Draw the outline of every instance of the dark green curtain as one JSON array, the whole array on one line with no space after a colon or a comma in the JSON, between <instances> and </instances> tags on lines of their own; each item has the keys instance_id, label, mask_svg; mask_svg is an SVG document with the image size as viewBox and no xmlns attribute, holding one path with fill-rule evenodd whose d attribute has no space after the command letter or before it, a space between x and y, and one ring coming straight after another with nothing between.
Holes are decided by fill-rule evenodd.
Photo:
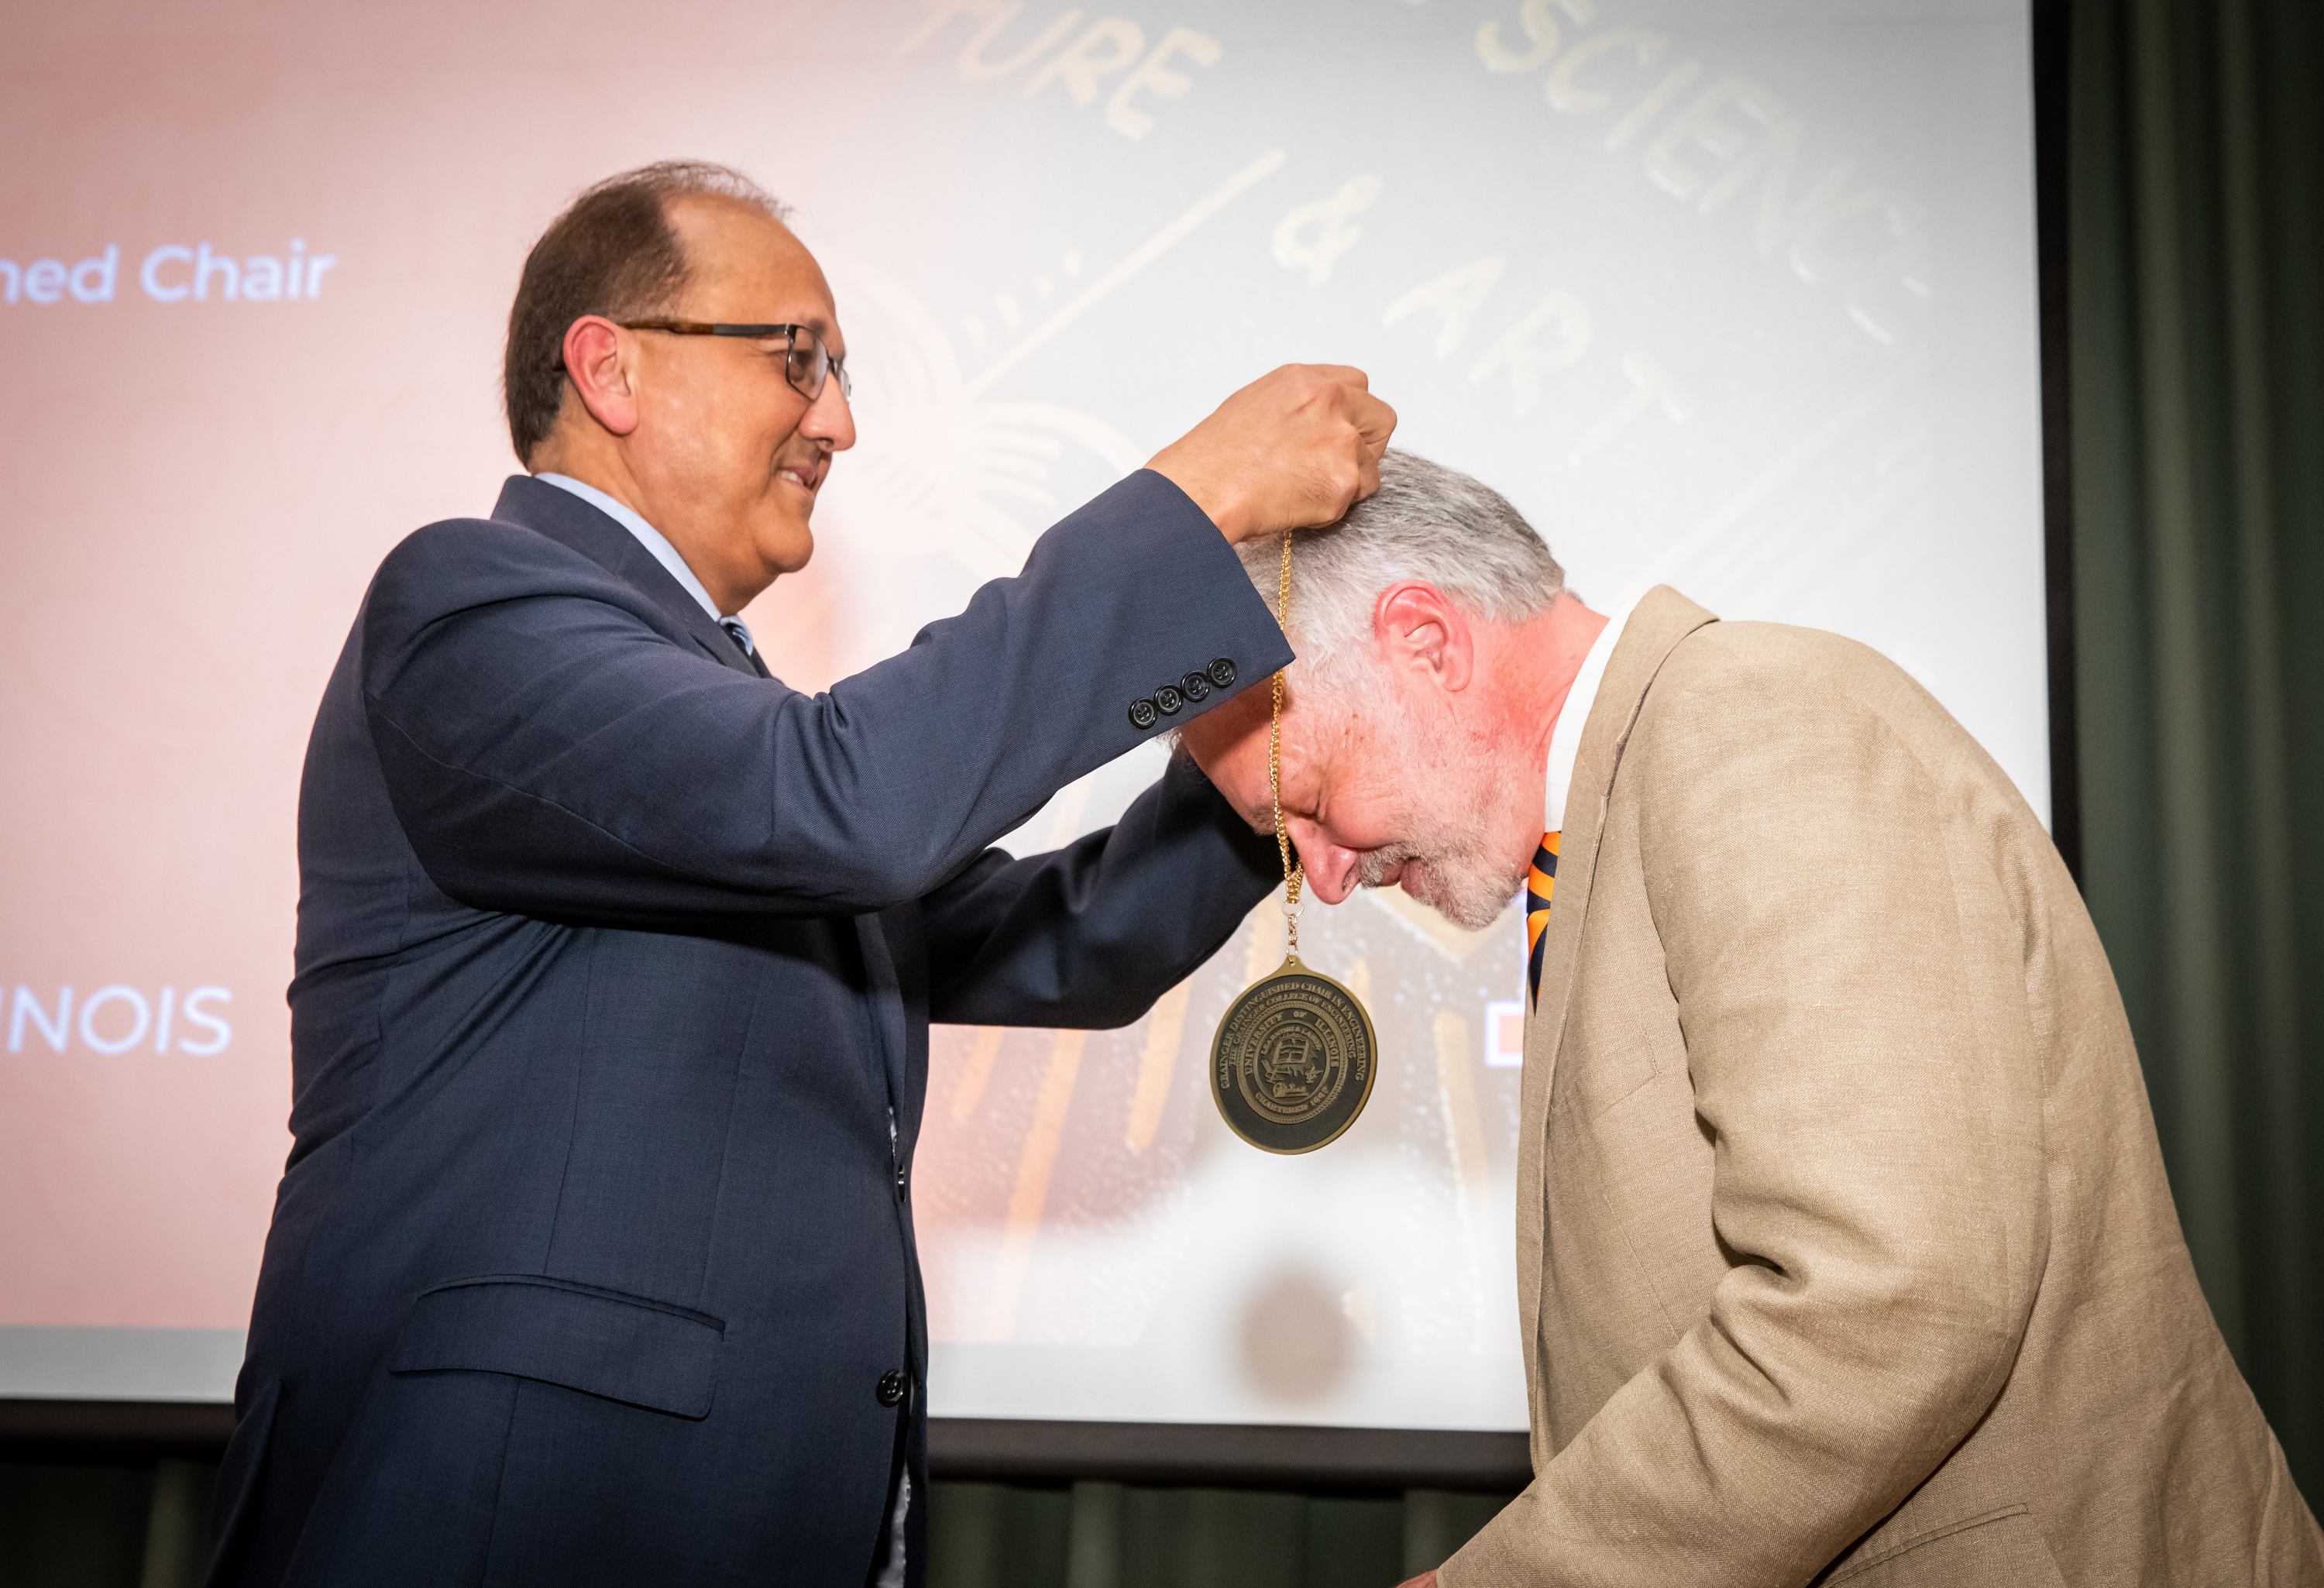
<instances>
[{"instance_id":1,"label":"dark green curtain","mask_svg":"<svg viewBox=\"0 0 2324 1588\"><path fill-rule=\"evenodd\" d=\"M0 1583L14 1588L199 1588L207 1569L216 1466L209 1462L148 1458L114 1461L59 1459L0 1460Z\"/></svg>"},{"instance_id":2,"label":"dark green curtain","mask_svg":"<svg viewBox=\"0 0 2324 1588\"><path fill-rule=\"evenodd\" d=\"M935 1588L1386 1588L1440 1565L1499 1511L1508 1497L1417 1490L1387 1497L1334 1496L1212 1488L1150 1488L1093 1482L1054 1488L937 1482L931 1501L930 1579Z\"/></svg>"},{"instance_id":3,"label":"dark green curtain","mask_svg":"<svg viewBox=\"0 0 2324 1588\"><path fill-rule=\"evenodd\" d=\"M1322 1495L1213 1488L1151 1488L1096 1482L1052 1486L936 1482L931 1500L930 1574L934 1588L1386 1588L1441 1564L1499 1510L1508 1497L1419 1490L1388 1495ZM206 1571L214 1466L204 1462L0 1462L0 1583L21 1588L198 1588Z\"/></svg>"},{"instance_id":4,"label":"dark green curtain","mask_svg":"<svg viewBox=\"0 0 2324 1588\"><path fill-rule=\"evenodd\" d=\"M2073 547L2084 888L2134 1024L2183 1225L2212 1307L2311 1499L2324 1498L2324 7L2315 0L2072 0L2069 135Z\"/></svg>"}]
</instances>

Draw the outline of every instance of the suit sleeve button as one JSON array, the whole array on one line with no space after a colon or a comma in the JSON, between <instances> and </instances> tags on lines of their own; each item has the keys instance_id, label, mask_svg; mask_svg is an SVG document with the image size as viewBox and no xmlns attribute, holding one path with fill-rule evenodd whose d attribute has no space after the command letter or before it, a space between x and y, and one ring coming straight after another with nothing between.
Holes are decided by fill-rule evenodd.
<instances>
[{"instance_id":1,"label":"suit sleeve button","mask_svg":"<svg viewBox=\"0 0 2324 1588\"><path fill-rule=\"evenodd\" d=\"M1156 688L1152 697L1155 707L1165 716L1173 716L1183 707L1185 697L1176 685L1166 684Z\"/></svg>"},{"instance_id":2,"label":"suit sleeve button","mask_svg":"<svg viewBox=\"0 0 2324 1588\"><path fill-rule=\"evenodd\" d=\"M1212 685L1206 674L1200 670L1187 672L1180 681L1179 687L1187 701L1193 703L1201 703L1212 691Z\"/></svg>"},{"instance_id":3,"label":"suit sleeve button","mask_svg":"<svg viewBox=\"0 0 2324 1588\"><path fill-rule=\"evenodd\" d=\"M1231 659L1223 657L1213 660L1205 670L1213 685L1222 689L1232 687L1237 679L1238 674L1235 663Z\"/></svg>"},{"instance_id":4,"label":"suit sleeve button","mask_svg":"<svg viewBox=\"0 0 2324 1588\"><path fill-rule=\"evenodd\" d=\"M879 1403L883 1407L891 1408L900 1404L904 1397L908 1380L904 1372L899 1370L890 1370L881 1375L877 1385L876 1393Z\"/></svg>"},{"instance_id":5,"label":"suit sleeve button","mask_svg":"<svg viewBox=\"0 0 2324 1588\"><path fill-rule=\"evenodd\" d=\"M1150 729L1159 718L1155 701L1146 697L1139 697L1129 706L1129 718L1133 726L1141 731Z\"/></svg>"}]
</instances>

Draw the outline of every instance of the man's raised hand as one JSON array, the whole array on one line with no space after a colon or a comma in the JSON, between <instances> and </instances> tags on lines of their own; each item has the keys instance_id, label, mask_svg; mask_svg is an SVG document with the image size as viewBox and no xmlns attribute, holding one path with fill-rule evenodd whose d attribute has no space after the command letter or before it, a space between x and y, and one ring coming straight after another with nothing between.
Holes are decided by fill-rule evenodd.
<instances>
[{"instance_id":1,"label":"man's raised hand","mask_svg":"<svg viewBox=\"0 0 2324 1588\"><path fill-rule=\"evenodd\" d=\"M1212 518L1231 542L1238 543L1297 528L1333 523L1353 504L1379 488L1379 462L1397 423L1394 410L1370 393L1364 372L1346 365L1291 365L1280 367L1232 394L1208 419L1151 459L1148 466L1171 480Z\"/></svg>"}]
</instances>

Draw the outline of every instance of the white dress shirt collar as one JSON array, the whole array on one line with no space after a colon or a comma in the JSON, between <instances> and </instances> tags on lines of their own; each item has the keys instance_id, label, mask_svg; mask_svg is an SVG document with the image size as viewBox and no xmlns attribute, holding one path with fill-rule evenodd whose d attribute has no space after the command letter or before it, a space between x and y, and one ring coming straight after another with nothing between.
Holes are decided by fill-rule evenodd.
<instances>
[{"instance_id":1,"label":"white dress shirt collar","mask_svg":"<svg viewBox=\"0 0 2324 1588\"><path fill-rule=\"evenodd\" d=\"M1545 766L1545 832L1561 831L1581 740L1608 663L1636 603L1612 614L1586 654L1554 725Z\"/></svg>"},{"instance_id":2,"label":"white dress shirt collar","mask_svg":"<svg viewBox=\"0 0 2324 1588\"><path fill-rule=\"evenodd\" d=\"M587 484L561 474L544 472L533 477L567 492L600 510L627 529L713 619L727 628L740 630L748 648L749 632L740 618L720 613L709 594L674 546L632 508Z\"/></svg>"}]
</instances>

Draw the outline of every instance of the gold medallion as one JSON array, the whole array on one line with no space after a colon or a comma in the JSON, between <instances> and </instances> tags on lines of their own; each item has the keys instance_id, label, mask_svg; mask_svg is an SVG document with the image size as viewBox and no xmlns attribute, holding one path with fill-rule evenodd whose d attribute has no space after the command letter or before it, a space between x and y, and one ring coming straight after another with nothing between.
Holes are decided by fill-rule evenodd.
<instances>
[{"instance_id":1,"label":"gold medallion","mask_svg":"<svg viewBox=\"0 0 2324 1588\"><path fill-rule=\"evenodd\" d=\"M1304 966L1296 955L1235 1000L1220 1024L1212 1054L1212 1085L1224 1122L1249 1144L1274 1153L1295 1154L1313 1150L1333 1140L1351 1124L1367 1102L1375 1079L1377 1043L1374 1029L1361 1003L1340 983Z\"/></svg>"},{"instance_id":2,"label":"gold medallion","mask_svg":"<svg viewBox=\"0 0 2324 1588\"><path fill-rule=\"evenodd\" d=\"M1277 845L1285 875L1287 952L1283 965L1249 988L1231 1004L1214 1036L1211 1068L1214 1101L1228 1127L1248 1143L1272 1153L1295 1154L1311 1151L1333 1140L1351 1125L1370 1097L1376 1074L1377 1038L1368 1013L1355 995L1339 982L1305 967L1297 956L1297 922L1305 872L1295 863L1281 809L1280 764L1284 674L1278 669L1271 682L1273 707L1269 744L1269 777ZM1286 530L1282 551L1277 618L1287 634L1292 533Z\"/></svg>"}]
</instances>

